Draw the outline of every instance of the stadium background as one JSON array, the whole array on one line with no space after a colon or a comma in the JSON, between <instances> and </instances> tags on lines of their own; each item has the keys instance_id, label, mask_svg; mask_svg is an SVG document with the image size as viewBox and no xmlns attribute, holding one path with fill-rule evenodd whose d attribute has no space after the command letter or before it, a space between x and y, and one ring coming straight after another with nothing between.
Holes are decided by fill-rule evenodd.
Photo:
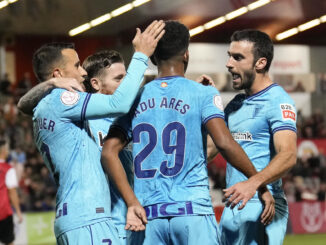
<instances>
[{"instance_id":1,"label":"stadium background","mask_svg":"<svg viewBox=\"0 0 326 245\"><path fill-rule=\"evenodd\" d=\"M290 217L285 244L326 244L326 126L325 122L326 102L326 68L325 64L326 50L326 18L319 18L326 15L326 0L277 0L273 1L233 0L152 0L138 6L139 1L121 0L0 0L0 36L0 137L7 138L10 142L10 163L16 168L19 179L19 193L21 205L24 212L24 223L16 226L17 237L16 244L54 244L52 231L55 203L55 185L33 143L30 119L17 111L16 103L22 95L37 83L32 71L31 60L33 52L44 43L54 41L69 41L75 43L82 62L90 53L106 48L118 50L124 55L127 65L132 53L131 40L137 27L144 27L155 19L178 19L192 30L192 43L190 47L190 62L186 77L194 78L203 73L213 76L225 104L235 95L229 83L230 78L226 71L227 50L229 38L233 31L245 28L256 28L266 32L271 36L275 44L275 56L271 71L273 80L285 88L296 102L298 113L297 117L298 137L298 163L288 175L284 177L284 185L290 208ZM224 187L225 162L221 157L217 157L208 165L213 203L216 208L217 219L222 210L221 191ZM282 40L276 40L277 34L317 18L321 24L305 31L298 27L298 34ZM91 28L74 36L69 36L69 31L85 23ZM93 19L109 13L112 19L95 26ZM223 16L224 22L210 29L206 23ZM130 10L120 15L115 15L113 11L130 3ZM243 8L247 11L240 16L233 18L228 14ZM145 79L152 79L155 75L155 68L150 66ZM254 9L252 4L258 2L267 4Z\"/></svg>"}]
</instances>

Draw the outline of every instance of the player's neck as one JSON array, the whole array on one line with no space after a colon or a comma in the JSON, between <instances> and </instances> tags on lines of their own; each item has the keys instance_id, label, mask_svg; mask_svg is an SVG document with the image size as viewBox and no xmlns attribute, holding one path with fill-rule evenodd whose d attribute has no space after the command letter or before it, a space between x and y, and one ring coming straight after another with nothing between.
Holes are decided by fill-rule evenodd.
<instances>
[{"instance_id":1,"label":"player's neck","mask_svg":"<svg viewBox=\"0 0 326 245\"><path fill-rule=\"evenodd\" d=\"M264 74L256 74L256 77L250 89L246 89L246 94L250 96L257 93L261 91L272 84L273 83L269 76L267 72Z\"/></svg>"},{"instance_id":2,"label":"player's neck","mask_svg":"<svg viewBox=\"0 0 326 245\"><path fill-rule=\"evenodd\" d=\"M166 63L164 64L160 64L158 67L158 77L176 76L180 76L184 77L185 72L184 69L184 64L182 63Z\"/></svg>"}]
</instances>

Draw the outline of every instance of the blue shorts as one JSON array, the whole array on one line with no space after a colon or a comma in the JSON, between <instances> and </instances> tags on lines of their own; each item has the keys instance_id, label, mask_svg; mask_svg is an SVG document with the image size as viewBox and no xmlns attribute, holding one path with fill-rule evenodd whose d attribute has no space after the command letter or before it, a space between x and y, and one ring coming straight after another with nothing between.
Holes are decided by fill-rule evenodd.
<instances>
[{"instance_id":1,"label":"blue shorts","mask_svg":"<svg viewBox=\"0 0 326 245\"><path fill-rule=\"evenodd\" d=\"M288 207L286 199L282 198L275 198L275 216L273 221L269 225L265 226L261 223L261 216L263 209L262 203L258 200L252 200L247 203L244 209L238 210L236 206L234 209L224 208L220 223L220 238L221 244L229 245L230 244L243 244L247 245L260 244L279 245L283 244L284 237L286 232L288 217Z\"/></svg>"},{"instance_id":2,"label":"blue shorts","mask_svg":"<svg viewBox=\"0 0 326 245\"><path fill-rule=\"evenodd\" d=\"M71 230L64 233L57 237L57 244L60 245L111 245L120 244L118 235L117 230L113 223L111 219L108 219L103 221Z\"/></svg>"},{"instance_id":3,"label":"blue shorts","mask_svg":"<svg viewBox=\"0 0 326 245\"><path fill-rule=\"evenodd\" d=\"M184 216L160 218L149 220L144 232L132 232L130 239L128 244L133 245L141 245L139 244L148 245L170 245L174 244L183 245L196 245L200 244L205 245L215 245L219 244L218 239L218 226L214 215L194 215L192 216Z\"/></svg>"}]
</instances>

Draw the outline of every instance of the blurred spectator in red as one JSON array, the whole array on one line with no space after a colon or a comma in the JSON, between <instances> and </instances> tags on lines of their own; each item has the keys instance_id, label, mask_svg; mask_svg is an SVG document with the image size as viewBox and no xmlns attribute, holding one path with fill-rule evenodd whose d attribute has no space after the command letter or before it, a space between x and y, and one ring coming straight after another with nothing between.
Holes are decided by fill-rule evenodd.
<instances>
[{"instance_id":1,"label":"blurred spectator in red","mask_svg":"<svg viewBox=\"0 0 326 245\"><path fill-rule=\"evenodd\" d=\"M13 213L11 205L15 208L20 224L23 220L19 204L19 200L16 188L17 188L18 184L16 174L14 169L9 164L5 162L8 156L9 152L9 147L5 140L0 140L0 242L7 244L11 244L14 240L14 234Z\"/></svg>"}]
</instances>

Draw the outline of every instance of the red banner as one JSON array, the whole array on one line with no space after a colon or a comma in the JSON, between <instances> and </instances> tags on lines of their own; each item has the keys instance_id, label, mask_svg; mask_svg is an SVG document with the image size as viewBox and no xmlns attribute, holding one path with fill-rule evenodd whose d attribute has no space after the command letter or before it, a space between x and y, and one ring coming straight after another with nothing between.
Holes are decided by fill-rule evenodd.
<instances>
[{"instance_id":1,"label":"red banner","mask_svg":"<svg viewBox=\"0 0 326 245\"><path fill-rule=\"evenodd\" d=\"M293 234L294 233L300 234L305 233L326 233L326 202L310 201L312 202L307 202L289 203L289 221L291 225Z\"/></svg>"}]
</instances>

